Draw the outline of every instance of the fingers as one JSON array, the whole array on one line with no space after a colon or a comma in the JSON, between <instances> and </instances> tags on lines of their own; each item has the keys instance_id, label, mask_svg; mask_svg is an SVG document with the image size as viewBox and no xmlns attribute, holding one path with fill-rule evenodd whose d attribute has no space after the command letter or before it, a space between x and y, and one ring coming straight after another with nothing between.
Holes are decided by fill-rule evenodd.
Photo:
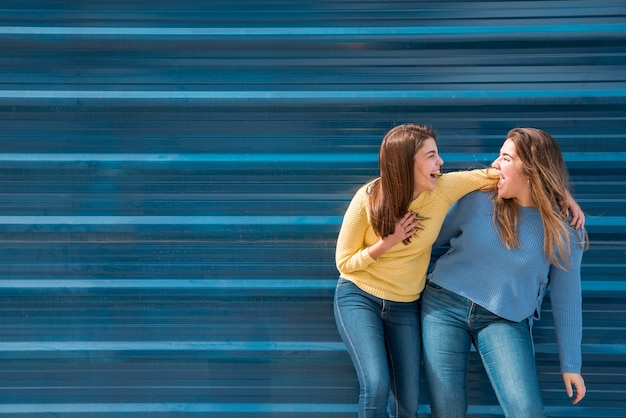
<instances>
[{"instance_id":1,"label":"fingers","mask_svg":"<svg viewBox=\"0 0 626 418\"><path fill-rule=\"evenodd\" d=\"M577 229L581 229L584 225L585 219L584 213L581 208L579 204L575 201L569 190L566 190L566 198L567 206L572 218L572 220L569 225Z\"/></svg>"},{"instance_id":2,"label":"fingers","mask_svg":"<svg viewBox=\"0 0 626 418\"><path fill-rule=\"evenodd\" d=\"M581 401L584 397L584 395L577 391L576 394L576 396L574 400L572 400L572 404L574 405Z\"/></svg>"},{"instance_id":3,"label":"fingers","mask_svg":"<svg viewBox=\"0 0 626 418\"><path fill-rule=\"evenodd\" d=\"M413 236L417 232L418 226L420 222L417 215L414 212L410 211L401 219L401 224L404 229L407 238Z\"/></svg>"},{"instance_id":4,"label":"fingers","mask_svg":"<svg viewBox=\"0 0 626 418\"><path fill-rule=\"evenodd\" d=\"M584 227L585 219L584 213L580 210L571 210L572 220L571 218L570 226L574 227L575 229L579 229L583 227Z\"/></svg>"},{"instance_id":5,"label":"fingers","mask_svg":"<svg viewBox=\"0 0 626 418\"><path fill-rule=\"evenodd\" d=\"M586 393L586 389L585 385L582 381L580 382L574 382L574 384L576 388L576 395L574 399L572 400L572 404L576 404L582 400L585 397Z\"/></svg>"},{"instance_id":6,"label":"fingers","mask_svg":"<svg viewBox=\"0 0 626 418\"><path fill-rule=\"evenodd\" d=\"M570 398L574 397L571 404L577 404L585 397L586 393L586 388L584 380L580 374L574 373L563 373L563 378L567 395ZM575 388L575 398L574 395L574 390Z\"/></svg>"},{"instance_id":7,"label":"fingers","mask_svg":"<svg viewBox=\"0 0 626 418\"><path fill-rule=\"evenodd\" d=\"M408 211L401 219L400 221L403 226L409 223L411 219L414 214L412 211Z\"/></svg>"}]
</instances>

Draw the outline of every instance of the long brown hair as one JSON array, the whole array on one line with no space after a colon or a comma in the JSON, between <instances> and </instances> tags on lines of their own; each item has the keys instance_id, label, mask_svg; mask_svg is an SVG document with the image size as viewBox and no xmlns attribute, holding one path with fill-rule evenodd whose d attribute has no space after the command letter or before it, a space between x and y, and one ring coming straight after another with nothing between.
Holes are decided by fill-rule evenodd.
<instances>
[{"instance_id":1,"label":"long brown hair","mask_svg":"<svg viewBox=\"0 0 626 418\"><path fill-rule=\"evenodd\" d=\"M406 214L413 198L414 182L414 163L415 155L423 145L425 140L429 138L436 140L436 135L432 129L423 125L411 124L404 124L392 128L385 136L380 147L378 160L379 164L380 176L371 186L369 192L370 196L369 203L371 222L374 230L381 238L393 234L396 222ZM405 243L411 242L407 239Z\"/></svg>"},{"instance_id":2,"label":"long brown hair","mask_svg":"<svg viewBox=\"0 0 626 418\"><path fill-rule=\"evenodd\" d=\"M570 246L569 234L567 229L568 219L568 208L566 196L566 192L569 188L569 176L559 147L555 140L546 132L535 128L515 128L508 132L507 139L511 140L515 146L516 152L523 164L522 173L527 176L532 198L541 215L544 229L544 253L551 264L567 269L567 256ZM507 248L519 247L520 243L517 231L519 209L514 199L500 199L497 195L497 190L494 190L494 222Z\"/></svg>"}]
</instances>

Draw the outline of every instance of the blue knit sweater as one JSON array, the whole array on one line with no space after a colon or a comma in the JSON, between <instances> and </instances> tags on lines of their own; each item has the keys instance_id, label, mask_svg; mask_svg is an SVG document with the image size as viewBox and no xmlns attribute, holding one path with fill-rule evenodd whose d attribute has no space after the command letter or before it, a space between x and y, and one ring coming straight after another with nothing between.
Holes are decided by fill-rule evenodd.
<instances>
[{"instance_id":1,"label":"blue knit sweater","mask_svg":"<svg viewBox=\"0 0 626 418\"><path fill-rule=\"evenodd\" d=\"M538 319L543 298L549 286L561 368L561 372L581 373L582 314L581 299L580 267L583 252L582 233L569 227L571 244L567 271L550 264L543 251L543 225L539 211L534 208L520 207L519 230L520 248L507 249L497 234L492 219L493 205L490 194L483 192L474 192L464 197L450 210L435 246L450 245L450 249L438 259L428 279L444 288L463 296L501 317L516 322L529 318Z\"/></svg>"}]
</instances>

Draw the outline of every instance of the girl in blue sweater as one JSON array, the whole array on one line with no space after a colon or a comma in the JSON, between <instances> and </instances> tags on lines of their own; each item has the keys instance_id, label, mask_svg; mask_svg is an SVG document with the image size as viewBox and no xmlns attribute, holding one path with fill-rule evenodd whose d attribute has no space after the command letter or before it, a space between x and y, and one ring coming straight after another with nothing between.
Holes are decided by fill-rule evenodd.
<instances>
[{"instance_id":1,"label":"girl in blue sweater","mask_svg":"<svg viewBox=\"0 0 626 418\"><path fill-rule=\"evenodd\" d=\"M586 389L581 373L581 346L582 324L580 270L582 255L586 245L586 233L582 230L577 231L569 226L566 196L568 188L567 172L559 147L550 135L538 129L521 128L510 131L493 166L501 177L493 193L475 192L460 200L448 215L435 246L449 244L450 248L436 263L422 297L422 328L425 369L430 391L433 418L465 417L467 408L466 377L470 350L472 343L478 352L506 417L525 418L544 417L544 411L534 359L531 325L533 319L538 319L542 300L549 286L562 375L566 391L576 405L585 395Z\"/></svg>"}]
</instances>

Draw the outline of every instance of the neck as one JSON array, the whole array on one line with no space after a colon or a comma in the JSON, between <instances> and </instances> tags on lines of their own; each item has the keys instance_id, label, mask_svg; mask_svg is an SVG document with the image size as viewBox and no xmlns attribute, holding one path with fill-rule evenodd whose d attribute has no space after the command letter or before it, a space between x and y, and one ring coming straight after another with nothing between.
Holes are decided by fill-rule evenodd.
<instances>
[{"instance_id":1,"label":"neck","mask_svg":"<svg viewBox=\"0 0 626 418\"><path fill-rule=\"evenodd\" d=\"M515 200L517 204L523 207L527 207L534 208L537 206L531 196L524 196L522 197L516 197Z\"/></svg>"},{"instance_id":2,"label":"neck","mask_svg":"<svg viewBox=\"0 0 626 418\"><path fill-rule=\"evenodd\" d=\"M412 199L413 200L417 199L419 196L424 190L422 189L417 189L417 188L413 190Z\"/></svg>"}]
</instances>

